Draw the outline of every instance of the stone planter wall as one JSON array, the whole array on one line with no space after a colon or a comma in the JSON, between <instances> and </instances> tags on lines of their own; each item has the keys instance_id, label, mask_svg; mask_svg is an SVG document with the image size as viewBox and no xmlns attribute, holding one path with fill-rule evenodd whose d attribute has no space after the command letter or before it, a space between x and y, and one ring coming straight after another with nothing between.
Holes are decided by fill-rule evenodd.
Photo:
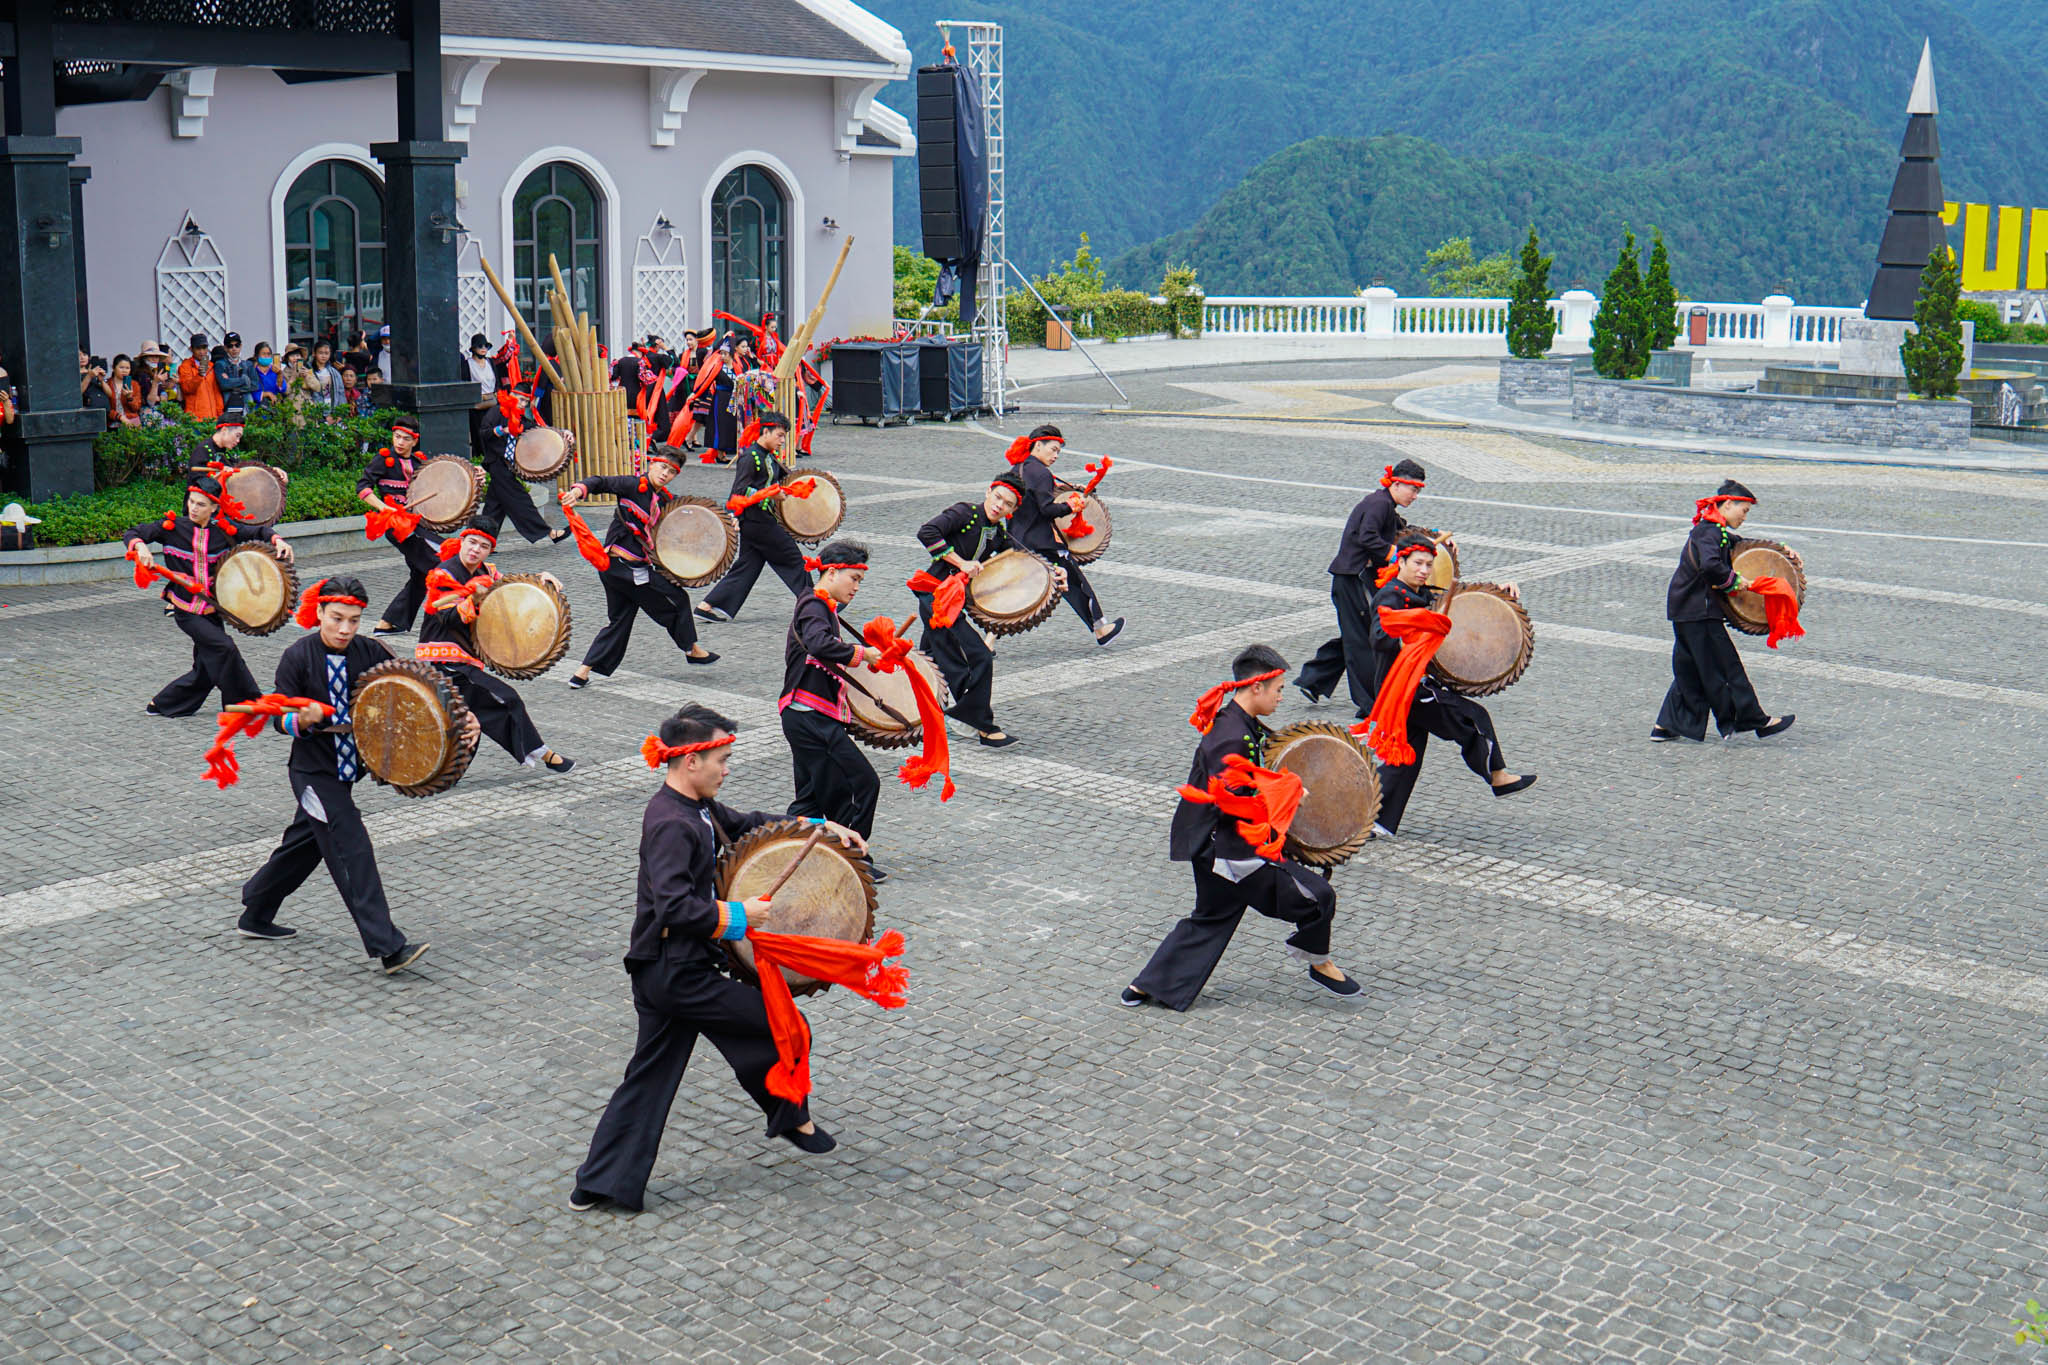
<instances>
[{"instance_id":1,"label":"stone planter wall","mask_svg":"<svg viewBox=\"0 0 2048 1365\"><path fill-rule=\"evenodd\" d=\"M1970 437L1970 406L1962 402L1893 401L1806 397L1673 388L1626 381L1580 379L1572 387L1572 416L1578 420L1649 430L1667 430L1745 439L1799 441L1879 448L1899 447L1947 451L1966 450Z\"/></svg>"},{"instance_id":2,"label":"stone planter wall","mask_svg":"<svg viewBox=\"0 0 2048 1365\"><path fill-rule=\"evenodd\" d=\"M1505 406L1514 407L1525 401L1545 401L1568 402L1572 398L1572 358L1521 359L1510 357L1500 360L1497 387L1497 401Z\"/></svg>"}]
</instances>

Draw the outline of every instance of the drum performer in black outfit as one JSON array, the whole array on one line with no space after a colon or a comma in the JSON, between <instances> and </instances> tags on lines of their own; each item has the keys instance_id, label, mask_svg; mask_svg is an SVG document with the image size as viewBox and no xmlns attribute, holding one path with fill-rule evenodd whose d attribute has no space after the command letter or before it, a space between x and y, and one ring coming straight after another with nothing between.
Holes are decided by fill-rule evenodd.
<instances>
[{"instance_id":1,"label":"drum performer in black outfit","mask_svg":"<svg viewBox=\"0 0 2048 1365\"><path fill-rule=\"evenodd\" d=\"M318 611L318 628L286 648L275 673L275 692L329 704L333 713L325 716L316 704L274 719L274 728L293 738L287 771L297 807L278 848L242 888L238 933L250 939L279 940L295 937L297 930L276 923L278 908L324 860L337 891L355 923L366 953L378 958L387 975L410 967L427 949L427 944L411 944L392 922L369 835L353 798L353 786L366 772L353 733L332 728L349 726L351 693L363 672L391 657L386 645L358 634L368 592L357 578L340 576L314 583L305 600Z\"/></svg>"},{"instance_id":2,"label":"drum performer in black outfit","mask_svg":"<svg viewBox=\"0 0 2048 1365\"><path fill-rule=\"evenodd\" d=\"M163 687L144 708L145 714L162 717L188 716L196 713L216 687L225 705L246 701L260 695L255 679L225 627L209 592L221 562L236 545L267 541L282 558L291 560L291 547L269 527L234 524L217 517L223 495L219 481L203 473L188 479L185 513L130 527L123 537L131 558L142 568L154 564L153 546L159 547L167 568L186 576L201 590L196 595L167 580L162 593L167 613L192 642L192 669Z\"/></svg>"},{"instance_id":3,"label":"drum performer in black outfit","mask_svg":"<svg viewBox=\"0 0 2048 1365\"><path fill-rule=\"evenodd\" d=\"M1671 741L1682 737L1703 743L1710 712L1721 735L1750 730L1762 738L1782 732L1794 722L1794 715L1773 717L1764 712L1729 633L1719 598L1748 585L1731 562L1730 550L1755 498L1742 483L1724 479L1716 494L1697 502L1694 522L1667 591L1667 612L1675 638L1672 662L1674 676L1650 735L1653 741Z\"/></svg>"},{"instance_id":4,"label":"drum performer in black outfit","mask_svg":"<svg viewBox=\"0 0 2048 1365\"><path fill-rule=\"evenodd\" d=\"M551 772L566 774L575 763L544 744L519 693L507 682L488 672L476 656L472 628L481 603L501 574L484 558L496 544L496 526L478 519L442 545L444 562L428 576L424 618L414 657L439 667L470 709L484 733L525 767L539 762ZM559 590L560 584L550 575L539 575Z\"/></svg>"},{"instance_id":5,"label":"drum performer in black outfit","mask_svg":"<svg viewBox=\"0 0 2048 1365\"><path fill-rule=\"evenodd\" d=\"M559 540L562 535L552 532L511 457L519 435L535 418L529 401L514 390L500 389L501 403L497 421L491 422L487 414L481 421L488 439L481 440L482 464L489 479L478 518L500 527L508 519L529 544L545 538Z\"/></svg>"},{"instance_id":6,"label":"drum performer in black outfit","mask_svg":"<svg viewBox=\"0 0 2048 1365\"><path fill-rule=\"evenodd\" d=\"M865 839L870 837L881 784L875 770L849 735L848 685L842 669L858 661L879 664L881 651L842 635L838 612L857 595L869 566L866 545L839 539L820 550L818 587L797 600L785 641L785 675L778 703L783 732L791 750L795 792L787 814L804 817L821 816L838 821ZM879 884L887 875L870 861L870 869Z\"/></svg>"},{"instance_id":7,"label":"drum performer in black outfit","mask_svg":"<svg viewBox=\"0 0 2048 1365\"><path fill-rule=\"evenodd\" d=\"M358 497L368 506L377 510L405 509L412 476L421 461L416 458L420 436L416 419L405 417L394 420L390 435L391 445L372 456L358 480ZM375 624L374 633L381 636L410 630L425 593L426 576L440 563L437 553L440 543L422 524L401 539L396 530L387 531L383 539L398 550L408 569L408 580Z\"/></svg>"},{"instance_id":8,"label":"drum performer in black outfit","mask_svg":"<svg viewBox=\"0 0 2048 1365\"><path fill-rule=\"evenodd\" d=\"M1357 999L1363 988L1332 962L1329 946L1337 901L1329 879L1290 859L1262 857L1240 831L1237 818L1220 815L1217 805L1181 798L1168 830L1170 858L1192 864L1196 895L1195 909L1171 929L1141 973L1121 993L1120 1003L1131 1008L1155 1001L1178 1011L1189 1010L1214 971L1247 909L1296 926L1286 943L1289 955L1309 965L1310 980L1341 998ZM1261 722L1279 707L1288 663L1267 645L1252 645L1235 657L1231 683L1212 690L1194 719L1213 706L1214 714L1193 758L1187 786L1207 790L1210 779L1227 773L1226 758L1234 754L1261 768L1270 731Z\"/></svg>"},{"instance_id":9,"label":"drum performer in black outfit","mask_svg":"<svg viewBox=\"0 0 2048 1365\"><path fill-rule=\"evenodd\" d=\"M1512 773L1506 767L1490 713L1478 702L1425 675L1418 684L1406 721L1405 735L1414 755L1413 763L1380 766L1382 801L1375 837L1392 837L1397 831L1419 775L1428 740L1432 735L1458 743L1467 767L1488 782L1495 796L1506 797L1534 785L1537 775ZM1372 645L1377 654L1376 675L1383 682L1403 647L1402 642L1387 631L1379 615L1380 608L1434 610L1438 591L1427 585L1437 546L1427 535L1413 531L1405 533L1394 551L1398 560L1394 577L1371 596ZM1519 600L1515 586L1507 583L1505 590Z\"/></svg>"},{"instance_id":10,"label":"drum performer in black outfit","mask_svg":"<svg viewBox=\"0 0 2048 1365\"><path fill-rule=\"evenodd\" d=\"M1016 544L1050 561L1065 573L1063 596L1091 631L1098 646L1106 645L1120 633L1125 623L1122 617L1109 622L1085 574L1069 553L1062 529L1079 511L1078 496L1058 490L1051 467L1059 458L1065 439L1057 426L1041 425L1011 444L1005 455L1012 468L1005 477L1014 482L1020 494L1020 505L1008 532Z\"/></svg>"},{"instance_id":11,"label":"drum performer in black outfit","mask_svg":"<svg viewBox=\"0 0 2048 1365\"><path fill-rule=\"evenodd\" d=\"M593 671L608 678L624 660L635 617L642 612L667 632L690 664L709 665L720 656L705 649L698 640L688 592L654 569L653 535L655 523L676 498L666 487L680 470L680 457L673 447L654 444L641 476L594 476L582 478L562 495L565 509L591 495L613 495L617 500L613 518L602 540L611 562L599 575L606 599L607 622L594 638L568 685L574 690L587 686Z\"/></svg>"},{"instance_id":12,"label":"drum performer in black outfit","mask_svg":"<svg viewBox=\"0 0 2048 1365\"><path fill-rule=\"evenodd\" d=\"M812 584L804 565L804 551L765 503L758 503L739 513L740 544L737 556L725 575L696 609L696 615L705 621L722 622L734 619L748 597L764 565L769 566L799 600L810 592ZM787 485L792 474L780 458L791 426L786 416L771 410L759 418L760 431L755 443L737 454L730 497L740 497L774 485Z\"/></svg>"},{"instance_id":13,"label":"drum performer in black outfit","mask_svg":"<svg viewBox=\"0 0 2048 1365\"><path fill-rule=\"evenodd\" d=\"M638 1212L677 1089L700 1034L716 1045L767 1119L766 1136L783 1138L807 1153L830 1152L837 1142L812 1121L807 1107L772 1095L764 1082L778 1055L759 988L731 978L720 943L772 925L774 910L764 898L740 902L715 899L715 868L719 849L764 824L785 818L766 812L740 813L718 802L737 725L705 707L691 703L663 722L648 757L663 765L663 782L643 812L634 920L625 961L639 1025L634 1054L594 1133L586 1159L577 1173L569 1206L581 1212L607 1202ZM831 821L818 821L842 844L863 853L866 845L856 832Z\"/></svg>"},{"instance_id":14,"label":"drum performer in black outfit","mask_svg":"<svg viewBox=\"0 0 2048 1365\"><path fill-rule=\"evenodd\" d=\"M1328 567L1340 636L1325 642L1295 678L1295 686L1314 704L1334 694L1339 677L1344 677L1357 714L1362 719L1371 708L1378 688L1378 657L1373 644L1370 601L1378 585L1376 580L1408 524L1399 513L1420 496L1426 478L1423 468L1410 458L1384 468L1380 487L1356 503L1343 528L1337 553Z\"/></svg>"}]
</instances>

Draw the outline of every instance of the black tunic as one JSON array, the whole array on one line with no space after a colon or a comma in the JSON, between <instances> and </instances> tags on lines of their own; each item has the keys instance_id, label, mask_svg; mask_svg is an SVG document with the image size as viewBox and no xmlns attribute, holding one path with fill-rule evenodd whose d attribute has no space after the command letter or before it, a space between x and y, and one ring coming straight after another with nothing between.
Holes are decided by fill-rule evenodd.
<instances>
[{"instance_id":1,"label":"black tunic","mask_svg":"<svg viewBox=\"0 0 2048 1365\"><path fill-rule=\"evenodd\" d=\"M1385 566L1398 536L1409 524L1400 516L1389 489L1381 488L1370 493L1356 504L1349 515L1340 538L1339 548L1327 571L1332 574L1365 575Z\"/></svg>"},{"instance_id":2,"label":"black tunic","mask_svg":"<svg viewBox=\"0 0 2048 1365\"><path fill-rule=\"evenodd\" d=\"M740 497L770 486L788 481L789 471L786 465L770 452L756 444L739 453L735 461L733 482L729 496ZM743 531L750 524L766 523L777 524L767 503L758 503L739 514Z\"/></svg>"},{"instance_id":3,"label":"black tunic","mask_svg":"<svg viewBox=\"0 0 2048 1365\"><path fill-rule=\"evenodd\" d=\"M1737 536L1720 523L1702 520L1692 527L1667 591L1667 618L1673 621L1724 620L1719 597L1733 589L1737 577L1729 551Z\"/></svg>"},{"instance_id":4,"label":"black tunic","mask_svg":"<svg viewBox=\"0 0 2048 1365\"><path fill-rule=\"evenodd\" d=\"M1238 832L1235 819L1220 818L1215 804L1191 802L1182 798L1173 813L1169 834L1170 857L1177 862L1212 859L1233 861L1251 859L1259 856ZM1186 784L1205 790L1210 779L1224 771L1226 755L1238 753L1256 765L1263 765L1264 749L1271 732L1231 699L1220 708L1211 727L1198 745Z\"/></svg>"},{"instance_id":5,"label":"black tunic","mask_svg":"<svg viewBox=\"0 0 2048 1365\"><path fill-rule=\"evenodd\" d=\"M945 509L924 524L918 532L918 540L932 556L930 574L941 582L961 572L942 557L949 552L966 561L977 562L1012 546L1006 526L990 520L983 505L961 501Z\"/></svg>"},{"instance_id":6,"label":"black tunic","mask_svg":"<svg viewBox=\"0 0 2048 1365\"><path fill-rule=\"evenodd\" d=\"M460 602L453 602L426 613L420 628L419 639L421 643L453 643L474 657L475 647L471 624L462 619ZM452 556L439 566L459 585L466 584L473 578L493 576L496 570L488 560L473 570L464 565L459 556Z\"/></svg>"},{"instance_id":7,"label":"black tunic","mask_svg":"<svg viewBox=\"0 0 2048 1365\"><path fill-rule=\"evenodd\" d=\"M648 564L652 557L652 534L655 521L677 497L666 488L646 482L635 475L585 477L578 480L590 494L615 496L618 501L610 524L605 531L602 542L615 558L622 556L638 565Z\"/></svg>"},{"instance_id":8,"label":"black tunic","mask_svg":"<svg viewBox=\"0 0 2048 1365\"><path fill-rule=\"evenodd\" d=\"M276 690L284 695L330 702L326 660L330 655L317 630L292 643L280 657L275 674ZM336 777L336 735L316 730L295 734L288 759L288 771L296 775ZM366 670L393 657L383 642L361 633L352 639L344 653L346 689L351 696L357 681ZM281 733L291 733L283 717L276 717L272 726Z\"/></svg>"},{"instance_id":9,"label":"black tunic","mask_svg":"<svg viewBox=\"0 0 2048 1365\"><path fill-rule=\"evenodd\" d=\"M734 841L763 824L784 818L771 813L735 811L713 799L700 802L663 785L650 800L643 814L636 893L636 911L625 961L651 961L660 957L663 934L683 944L670 950L706 967L721 967L726 958L713 944L733 928L723 902L716 899L714 877L719 846Z\"/></svg>"},{"instance_id":10,"label":"black tunic","mask_svg":"<svg viewBox=\"0 0 2048 1365\"><path fill-rule=\"evenodd\" d=\"M357 485L358 493L374 492L387 503L395 507L406 507L410 482L421 461L415 457L381 449L368 462L359 476Z\"/></svg>"},{"instance_id":11,"label":"black tunic","mask_svg":"<svg viewBox=\"0 0 2048 1365\"><path fill-rule=\"evenodd\" d=\"M124 544L137 540L160 547L158 556L164 566L194 579L203 587L210 589L222 560L236 545L268 541L272 534L269 528L237 522L233 534L223 531L217 517L203 528L181 513L170 520L169 528L161 518L129 528L122 538ZM181 611L210 616L216 610L210 599L190 597L166 580L162 593L163 599Z\"/></svg>"},{"instance_id":12,"label":"black tunic","mask_svg":"<svg viewBox=\"0 0 2048 1365\"><path fill-rule=\"evenodd\" d=\"M814 591L797 599L785 642L785 676L780 696L783 706L795 701L822 713L843 720L845 683L822 667L819 661L843 667L858 658L859 648L841 635L835 606Z\"/></svg>"},{"instance_id":13,"label":"black tunic","mask_svg":"<svg viewBox=\"0 0 2048 1365\"><path fill-rule=\"evenodd\" d=\"M1056 519L1070 514L1072 509L1058 488L1053 471L1042 460L1027 458L1013 468L1023 489L1018 511L1013 515L1009 536L1017 545L1049 558L1064 552L1065 544L1057 528Z\"/></svg>"}]
</instances>

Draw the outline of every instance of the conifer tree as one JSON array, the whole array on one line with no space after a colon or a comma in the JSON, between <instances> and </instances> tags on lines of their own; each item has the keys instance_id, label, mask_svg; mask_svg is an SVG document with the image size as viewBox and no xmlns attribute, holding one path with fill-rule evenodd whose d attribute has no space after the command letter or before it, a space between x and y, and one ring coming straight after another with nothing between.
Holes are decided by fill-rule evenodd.
<instances>
[{"instance_id":1,"label":"conifer tree","mask_svg":"<svg viewBox=\"0 0 2048 1365\"><path fill-rule=\"evenodd\" d=\"M1591 343L1596 372L1609 379L1637 379L1647 370L1649 330L1636 244L1633 232L1626 229L1617 262L1604 283L1601 301L1593 322Z\"/></svg>"},{"instance_id":2,"label":"conifer tree","mask_svg":"<svg viewBox=\"0 0 2048 1365\"><path fill-rule=\"evenodd\" d=\"M1520 255L1520 272L1510 295L1507 328L1507 342L1510 355L1524 359L1539 359L1545 356L1554 338L1557 322L1549 306L1549 271L1554 258L1540 254L1538 235L1533 224Z\"/></svg>"},{"instance_id":3,"label":"conifer tree","mask_svg":"<svg viewBox=\"0 0 2048 1365\"><path fill-rule=\"evenodd\" d=\"M1646 318L1650 328L1648 346L1650 350L1669 350L1674 343L1679 330L1676 314L1677 293L1673 282L1665 243L1660 231L1653 228L1653 244L1643 287Z\"/></svg>"},{"instance_id":4,"label":"conifer tree","mask_svg":"<svg viewBox=\"0 0 2048 1365\"><path fill-rule=\"evenodd\" d=\"M1914 311L1915 332L1907 337L1899 350L1911 392L1924 399L1955 398L1958 390L1957 379L1963 363L1962 331L1958 313L1960 298L1960 277L1945 244L1934 249L1923 272Z\"/></svg>"}]
</instances>

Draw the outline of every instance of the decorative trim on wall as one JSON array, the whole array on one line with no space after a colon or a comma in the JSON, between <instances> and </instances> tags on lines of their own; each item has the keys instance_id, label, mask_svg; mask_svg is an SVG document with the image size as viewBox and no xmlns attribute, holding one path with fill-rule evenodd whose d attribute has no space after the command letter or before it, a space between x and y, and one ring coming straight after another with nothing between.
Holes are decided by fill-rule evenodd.
<instances>
[{"instance_id":1,"label":"decorative trim on wall","mask_svg":"<svg viewBox=\"0 0 2048 1365\"><path fill-rule=\"evenodd\" d=\"M652 145L659 147L674 146L695 85L710 72L702 67L650 67L647 72L649 85Z\"/></svg>"},{"instance_id":2,"label":"decorative trim on wall","mask_svg":"<svg viewBox=\"0 0 2048 1365\"><path fill-rule=\"evenodd\" d=\"M499 63L499 59L494 57L463 56L446 58L444 68L446 89L449 99L446 123L446 139L451 142L467 143L483 101L484 89L490 75Z\"/></svg>"},{"instance_id":3,"label":"decorative trim on wall","mask_svg":"<svg viewBox=\"0 0 2048 1365\"><path fill-rule=\"evenodd\" d=\"M909 120L892 108L877 101L870 104L866 121L867 130L888 139L891 145L887 146L857 145L853 150L855 155L902 157L915 155L917 141Z\"/></svg>"},{"instance_id":4,"label":"decorative trim on wall","mask_svg":"<svg viewBox=\"0 0 2048 1365\"><path fill-rule=\"evenodd\" d=\"M634 256L634 319L630 342L649 334L659 335L674 345L683 330L689 327L686 257L683 236L665 214L659 214L648 232L639 237Z\"/></svg>"},{"instance_id":5,"label":"decorative trim on wall","mask_svg":"<svg viewBox=\"0 0 2048 1365\"><path fill-rule=\"evenodd\" d=\"M841 153L849 154L854 151L865 129L876 96L888 81L861 77L834 77L833 82L835 119L834 123L835 145Z\"/></svg>"},{"instance_id":6,"label":"decorative trim on wall","mask_svg":"<svg viewBox=\"0 0 2048 1365\"><path fill-rule=\"evenodd\" d=\"M215 92L217 69L209 66L175 71L164 80L170 96L169 107L173 137L183 139L196 139L202 136L212 97Z\"/></svg>"},{"instance_id":7,"label":"decorative trim on wall","mask_svg":"<svg viewBox=\"0 0 2048 1365\"><path fill-rule=\"evenodd\" d=\"M190 335L203 332L215 345L228 329L228 269L215 244L187 211L181 218L179 231L168 237L155 264L157 331L166 346L181 354Z\"/></svg>"}]
</instances>

